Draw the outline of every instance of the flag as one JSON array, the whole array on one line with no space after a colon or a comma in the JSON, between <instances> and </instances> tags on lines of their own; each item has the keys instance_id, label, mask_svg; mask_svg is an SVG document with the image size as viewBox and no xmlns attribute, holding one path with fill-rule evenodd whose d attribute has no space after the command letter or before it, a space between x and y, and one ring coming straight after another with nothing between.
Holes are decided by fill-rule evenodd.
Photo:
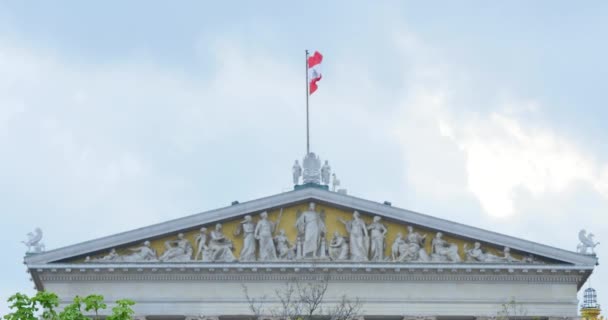
<instances>
[{"instance_id":1,"label":"flag","mask_svg":"<svg viewBox=\"0 0 608 320\"><path fill-rule=\"evenodd\" d=\"M314 54L308 57L308 62L309 84L309 95L313 94L318 88L317 83L322 77L320 67L323 57L318 51L315 51Z\"/></svg>"}]
</instances>

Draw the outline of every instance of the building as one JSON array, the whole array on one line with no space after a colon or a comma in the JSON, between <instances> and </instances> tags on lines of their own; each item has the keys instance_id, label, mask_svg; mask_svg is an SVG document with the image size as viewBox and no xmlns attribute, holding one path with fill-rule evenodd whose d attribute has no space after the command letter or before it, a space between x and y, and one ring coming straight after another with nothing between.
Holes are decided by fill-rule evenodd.
<instances>
[{"instance_id":1,"label":"building","mask_svg":"<svg viewBox=\"0 0 608 320\"><path fill-rule=\"evenodd\" d=\"M225 207L50 251L26 255L25 262L37 289L55 291L66 304L76 295L101 294L111 301L122 298L134 299L137 316L149 319L249 319L253 315L244 288L250 297L271 297L266 302L271 307L280 303L272 294L288 282L307 283L326 280L327 289L322 305L333 306L345 295L362 300L362 316L366 319L485 319L500 316L552 319L577 316L578 303L577 294L597 264L597 256L587 253L588 245L575 252L557 248L394 207L389 202L379 203L328 190L330 167L322 166L319 158L310 152L301 165L294 164L295 190Z\"/></svg>"}]
</instances>

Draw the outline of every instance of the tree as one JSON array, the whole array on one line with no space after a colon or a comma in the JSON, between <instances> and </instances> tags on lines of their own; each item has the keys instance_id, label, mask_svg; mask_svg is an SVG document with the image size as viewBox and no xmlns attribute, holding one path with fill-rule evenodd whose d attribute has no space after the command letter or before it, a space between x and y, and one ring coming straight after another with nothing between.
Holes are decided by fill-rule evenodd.
<instances>
[{"instance_id":1,"label":"tree","mask_svg":"<svg viewBox=\"0 0 608 320\"><path fill-rule=\"evenodd\" d=\"M106 309L107 305L104 302L104 297L100 295L90 295L83 298L76 296L71 304L65 306L61 312L56 312L59 305L59 298L55 293L42 291L31 297L21 293L17 293L8 299L12 312L2 317L6 320L88 320L92 319L99 320L99 311ZM131 307L135 303L130 300L124 299L116 301L116 306L112 310L112 314L106 319L111 320L130 320L134 312ZM83 313L83 308L85 312L94 312L94 317L90 318Z\"/></svg>"},{"instance_id":2,"label":"tree","mask_svg":"<svg viewBox=\"0 0 608 320\"><path fill-rule=\"evenodd\" d=\"M526 318L527 314L527 310L522 304L517 302L513 296L510 301L501 305L501 308L497 315L496 319L499 320L518 319L522 319Z\"/></svg>"},{"instance_id":3,"label":"tree","mask_svg":"<svg viewBox=\"0 0 608 320\"><path fill-rule=\"evenodd\" d=\"M256 318L267 316L271 316L283 320L313 320L313 318L326 318L332 320L350 320L361 316L362 303L358 298L353 300L349 299L346 295L341 296L339 301L334 304L329 304L324 301L327 291L329 283L328 278L315 281L308 281L304 283L294 279L286 283L281 288L274 290L274 297L278 303L273 306L269 305L268 298L264 296L257 298L251 297L246 286L243 284L243 290L251 311Z\"/></svg>"}]
</instances>

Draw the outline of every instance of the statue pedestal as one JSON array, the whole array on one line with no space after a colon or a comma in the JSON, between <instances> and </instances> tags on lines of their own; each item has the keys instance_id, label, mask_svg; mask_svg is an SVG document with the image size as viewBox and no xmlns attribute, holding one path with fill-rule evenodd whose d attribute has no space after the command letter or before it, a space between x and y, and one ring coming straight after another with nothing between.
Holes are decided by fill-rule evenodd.
<instances>
[{"instance_id":1,"label":"statue pedestal","mask_svg":"<svg viewBox=\"0 0 608 320\"><path fill-rule=\"evenodd\" d=\"M323 185L315 183L306 183L304 184L298 185L294 185L294 190L297 190L307 188L316 188L324 190L329 190L329 186L327 185Z\"/></svg>"}]
</instances>

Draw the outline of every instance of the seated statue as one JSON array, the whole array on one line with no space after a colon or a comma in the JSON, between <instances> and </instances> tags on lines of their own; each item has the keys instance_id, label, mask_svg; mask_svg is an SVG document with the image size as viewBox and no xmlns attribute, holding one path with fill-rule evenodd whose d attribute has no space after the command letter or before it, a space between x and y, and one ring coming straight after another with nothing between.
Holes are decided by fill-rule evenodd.
<instances>
[{"instance_id":1,"label":"seated statue","mask_svg":"<svg viewBox=\"0 0 608 320\"><path fill-rule=\"evenodd\" d=\"M441 237L444 235L438 231L435 237L431 243L432 247L432 251L431 256L432 261L442 262L446 261L455 262L460 262L461 259L458 253L458 245L451 243L449 243Z\"/></svg>"},{"instance_id":2,"label":"seated statue","mask_svg":"<svg viewBox=\"0 0 608 320\"><path fill-rule=\"evenodd\" d=\"M329 245L329 255L332 260L348 260L348 255L349 245L346 239L337 231L335 231L332 239Z\"/></svg>"},{"instance_id":3,"label":"seated statue","mask_svg":"<svg viewBox=\"0 0 608 320\"><path fill-rule=\"evenodd\" d=\"M160 261L167 262L179 262L190 261L192 258L193 250L192 246L182 233L177 234L177 240L169 240L165 242L165 251L159 258Z\"/></svg>"},{"instance_id":4,"label":"seated statue","mask_svg":"<svg viewBox=\"0 0 608 320\"><path fill-rule=\"evenodd\" d=\"M413 230L413 227L407 226L408 234L401 247L399 261L425 262L430 260L429 256L425 250L424 245L426 239L426 235L423 236Z\"/></svg>"},{"instance_id":5,"label":"seated statue","mask_svg":"<svg viewBox=\"0 0 608 320\"><path fill-rule=\"evenodd\" d=\"M278 235L274 239L275 244L277 252L277 258L283 260L293 260L295 257L295 245L291 246L287 237L284 229L281 229Z\"/></svg>"},{"instance_id":6,"label":"seated statue","mask_svg":"<svg viewBox=\"0 0 608 320\"><path fill-rule=\"evenodd\" d=\"M232 262L236 260L232 252L233 248L232 242L223 235L222 230L222 226L219 222L214 229L210 234L210 238L208 246L210 251L210 255L211 261L224 262Z\"/></svg>"},{"instance_id":7,"label":"seated statue","mask_svg":"<svg viewBox=\"0 0 608 320\"><path fill-rule=\"evenodd\" d=\"M391 247L391 255L392 261L399 261L402 254L405 252L406 248L406 244L403 238L402 233L398 232L400 233L397 233L396 237Z\"/></svg>"}]
</instances>

